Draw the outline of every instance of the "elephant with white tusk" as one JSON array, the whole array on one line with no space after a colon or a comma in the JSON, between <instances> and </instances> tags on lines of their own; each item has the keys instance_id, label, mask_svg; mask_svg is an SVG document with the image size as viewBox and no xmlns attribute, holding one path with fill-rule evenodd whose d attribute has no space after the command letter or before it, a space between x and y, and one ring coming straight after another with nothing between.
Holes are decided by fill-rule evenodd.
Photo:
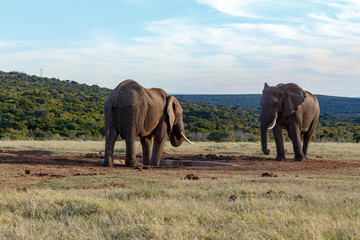
<instances>
[{"instance_id":1,"label":"elephant with white tusk","mask_svg":"<svg viewBox=\"0 0 360 240\"><path fill-rule=\"evenodd\" d=\"M158 88L146 89L134 80L126 80L119 84L109 95L106 100L104 105L105 123L105 160L103 165L109 167L113 166L113 153L114 145L118 135L126 141L126 158L125 162L126 166L134 166L137 164L135 150L135 141L136 137L140 137L143 153L143 164L148 165L159 166L162 152L165 144L166 136L168 136L172 145L176 147L180 146L184 140L192 144L186 137L184 133L183 111L177 99L173 96L167 94L164 90Z\"/></svg>"},{"instance_id":2,"label":"elephant with white tusk","mask_svg":"<svg viewBox=\"0 0 360 240\"><path fill-rule=\"evenodd\" d=\"M285 127L293 144L293 148L295 155L295 161L302 161L306 158L309 141L314 133L319 119L320 109L318 101L316 97L308 91L304 91L301 87L293 83L284 84L280 84L270 87L266 82L265 84L260 102L261 106L261 111L259 119L261 131L261 141L263 153L267 155L271 152L269 151L267 145L268 130L272 129L276 145L277 155L275 160L280 161L285 159L285 155L283 139L282 128ZM303 146L301 150L301 134L303 137Z\"/></svg>"}]
</instances>

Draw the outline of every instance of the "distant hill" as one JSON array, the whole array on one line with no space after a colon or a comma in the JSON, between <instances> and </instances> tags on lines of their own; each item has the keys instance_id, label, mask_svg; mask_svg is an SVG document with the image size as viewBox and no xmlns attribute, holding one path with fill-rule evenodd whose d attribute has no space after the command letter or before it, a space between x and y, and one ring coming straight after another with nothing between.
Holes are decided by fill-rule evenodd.
<instances>
[{"instance_id":1,"label":"distant hill","mask_svg":"<svg viewBox=\"0 0 360 240\"><path fill-rule=\"evenodd\" d=\"M175 96L178 98L185 100L196 102L203 102L207 103L223 105L230 106L240 106L246 108L260 108L260 99L261 95L259 94L200 94L196 95L176 94Z\"/></svg>"},{"instance_id":2,"label":"distant hill","mask_svg":"<svg viewBox=\"0 0 360 240\"><path fill-rule=\"evenodd\" d=\"M175 95L179 98L185 100L197 102L202 102L216 104L231 106L240 106L246 108L254 108L252 109L260 108L260 100L261 94L242 94L204 95L188 95L183 94L179 95ZM321 112L322 114L343 115L350 116L360 115L360 98L335 97L331 96L319 95L315 95L318 99L320 106Z\"/></svg>"},{"instance_id":3,"label":"distant hill","mask_svg":"<svg viewBox=\"0 0 360 240\"><path fill-rule=\"evenodd\" d=\"M316 95L317 99L318 98L321 110L321 113L326 114L344 115L349 116L359 115L360 113L360 98L337 97L331 96L320 95Z\"/></svg>"},{"instance_id":4,"label":"distant hill","mask_svg":"<svg viewBox=\"0 0 360 240\"><path fill-rule=\"evenodd\" d=\"M93 85L80 84L74 81L63 81L53 78L44 78L17 72L0 72L0 139L34 139L38 140L55 139L100 140L104 138L104 121L103 104L111 90ZM251 94L249 95L176 95L179 99L184 110L184 120L186 133L192 140L207 141L256 141L260 140L259 126L249 128L247 127L259 117L259 103L260 95ZM359 107L360 99L324 96L318 95L322 111L321 118L314 141L337 141L360 142L360 112Z\"/></svg>"}]
</instances>

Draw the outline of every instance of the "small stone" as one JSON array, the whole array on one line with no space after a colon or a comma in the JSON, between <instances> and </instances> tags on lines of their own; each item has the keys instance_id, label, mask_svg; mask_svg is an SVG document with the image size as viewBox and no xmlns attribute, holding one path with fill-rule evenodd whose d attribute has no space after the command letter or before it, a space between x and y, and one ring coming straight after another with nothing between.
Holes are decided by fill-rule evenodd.
<instances>
[{"instance_id":1,"label":"small stone","mask_svg":"<svg viewBox=\"0 0 360 240\"><path fill-rule=\"evenodd\" d=\"M22 192L27 193L27 188L23 187L25 188L20 187L18 188L17 189L18 192Z\"/></svg>"},{"instance_id":2,"label":"small stone","mask_svg":"<svg viewBox=\"0 0 360 240\"><path fill-rule=\"evenodd\" d=\"M264 174L263 172L261 176L264 177L279 177L277 175L272 172L264 172Z\"/></svg>"},{"instance_id":3,"label":"small stone","mask_svg":"<svg viewBox=\"0 0 360 240\"><path fill-rule=\"evenodd\" d=\"M199 177L194 175L195 174L189 174L183 179L194 180L199 180Z\"/></svg>"},{"instance_id":4,"label":"small stone","mask_svg":"<svg viewBox=\"0 0 360 240\"><path fill-rule=\"evenodd\" d=\"M269 190L269 191L265 193L268 195L276 193L272 190Z\"/></svg>"},{"instance_id":5,"label":"small stone","mask_svg":"<svg viewBox=\"0 0 360 240\"><path fill-rule=\"evenodd\" d=\"M234 201L238 199L239 198L235 195L231 195L229 198L230 201Z\"/></svg>"}]
</instances>

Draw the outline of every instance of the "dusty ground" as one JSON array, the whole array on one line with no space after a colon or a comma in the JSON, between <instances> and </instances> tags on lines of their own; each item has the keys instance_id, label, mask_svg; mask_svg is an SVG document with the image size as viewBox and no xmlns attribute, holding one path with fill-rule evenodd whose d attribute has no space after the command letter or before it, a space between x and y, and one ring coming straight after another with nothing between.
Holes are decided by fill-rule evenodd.
<instances>
[{"instance_id":1,"label":"dusty ground","mask_svg":"<svg viewBox=\"0 0 360 240\"><path fill-rule=\"evenodd\" d=\"M39 151L14 151L0 150L0 187L23 185L29 183L35 183L54 178L58 178L74 176L83 176L104 175L116 173L123 171L180 171L192 173L209 172L215 171L218 173L228 174L261 175L265 173L276 175L284 175L288 174L297 175L313 174L320 175L337 175L360 176L360 161L351 161L331 159L324 159L320 158L307 160L302 162L295 162L292 160L277 162L270 158L255 156L226 156L210 154L206 155L185 155L163 154L163 159L168 159L178 167L164 166L157 168L152 167L148 168L143 168L141 164L135 168L124 167L123 163L124 155L115 155L117 165L113 168L107 168L99 166L98 162L103 158L103 154L98 154L94 153L81 156L75 155L49 155L48 153ZM211 166L206 164L215 162L228 165L216 165Z\"/></svg>"}]
</instances>

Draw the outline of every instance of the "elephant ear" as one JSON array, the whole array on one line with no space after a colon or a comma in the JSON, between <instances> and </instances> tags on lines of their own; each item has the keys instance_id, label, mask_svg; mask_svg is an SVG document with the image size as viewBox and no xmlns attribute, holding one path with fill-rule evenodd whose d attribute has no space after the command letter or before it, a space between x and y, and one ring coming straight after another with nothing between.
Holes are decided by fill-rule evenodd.
<instances>
[{"instance_id":1,"label":"elephant ear","mask_svg":"<svg viewBox=\"0 0 360 240\"><path fill-rule=\"evenodd\" d=\"M170 97L167 97L167 106L166 106L168 118L168 131L171 132L176 120L176 113L178 109L179 104L176 98L172 96L168 96Z\"/></svg>"},{"instance_id":2,"label":"elephant ear","mask_svg":"<svg viewBox=\"0 0 360 240\"><path fill-rule=\"evenodd\" d=\"M288 83L290 84L285 84L278 87L283 90L283 94L284 98L283 103L283 117L287 117L294 113L299 105L303 103L306 97L306 93L305 92L301 87L296 84L292 83Z\"/></svg>"}]
</instances>

